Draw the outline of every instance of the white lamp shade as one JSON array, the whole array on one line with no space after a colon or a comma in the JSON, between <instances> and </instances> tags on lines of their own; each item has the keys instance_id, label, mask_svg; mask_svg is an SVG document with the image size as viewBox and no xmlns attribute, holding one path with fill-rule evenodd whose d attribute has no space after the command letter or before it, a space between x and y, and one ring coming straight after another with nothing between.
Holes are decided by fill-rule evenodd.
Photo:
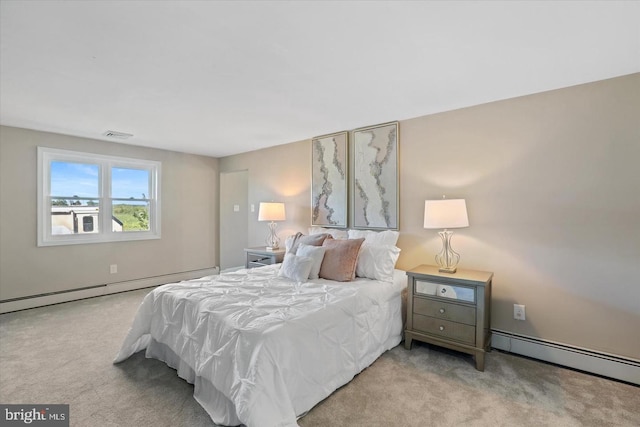
<instances>
[{"instance_id":1,"label":"white lamp shade","mask_svg":"<svg viewBox=\"0 0 640 427\"><path fill-rule=\"evenodd\" d=\"M443 229L468 227L469 225L465 199L441 199L439 200L425 200L424 224L424 228L429 229Z\"/></svg>"},{"instance_id":2,"label":"white lamp shade","mask_svg":"<svg viewBox=\"0 0 640 427\"><path fill-rule=\"evenodd\" d=\"M258 221L282 221L286 219L285 214L285 207L284 203L274 202L261 202L259 206Z\"/></svg>"}]
</instances>

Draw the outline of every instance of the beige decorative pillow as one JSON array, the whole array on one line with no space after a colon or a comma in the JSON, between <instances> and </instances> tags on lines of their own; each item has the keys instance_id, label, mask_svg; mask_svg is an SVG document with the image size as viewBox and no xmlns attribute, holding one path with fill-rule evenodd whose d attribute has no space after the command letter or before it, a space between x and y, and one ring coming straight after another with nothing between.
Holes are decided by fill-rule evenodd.
<instances>
[{"instance_id":1,"label":"beige decorative pillow","mask_svg":"<svg viewBox=\"0 0 640 427\"><path fill-rule=\"evenodd\" d=\"M321 267L319 276L321 278L343 282L353 280L355 277L356 266L360 247L365 239L362 238L358 239L339 240L335 239L326 239L322 246L326 248L324 258Z\"/></svg>"},{"instance_id":2,"label":"beige decorative pillow","mask_svg":"<svg viewBox=\"0 0 640 427\"><path fill-rule=\"evenodd\" d=\"M325 234L305 235L299 232L294 235L295 236L291 236L285 241L286 252L296 254L299 245L304 244L312 246L322 246L322 245L326 238L332 239L331 235L324 233Z\"/></svg>"},{"instance_id":3,"label":"beige decorative pillow","mask_svg":"<svg viewBox=\"0 0 640 427\"><path fill-rule=\"evenodd\" d=\"M323 234L329 234L335 239L348 239L348 231L344 229L327 228L318 226L313 226L308 229L308 235ZM361 237L360 235L356 237Z\"/></svg>"}]
</instances>

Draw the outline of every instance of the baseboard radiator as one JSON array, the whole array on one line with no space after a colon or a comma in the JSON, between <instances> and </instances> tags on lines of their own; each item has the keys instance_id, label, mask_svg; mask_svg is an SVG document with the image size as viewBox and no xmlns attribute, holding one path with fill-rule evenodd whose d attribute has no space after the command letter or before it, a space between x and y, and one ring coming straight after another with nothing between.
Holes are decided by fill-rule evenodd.
<instances>
[{"instance_id":1,"label":"baseboard radiator","mask_svg":"<svg viewBox=\"0 0 640 427\"><path fill-rule=\"evenodd\" d=\"M152 287L164 284L171 283L218 274L220 269L217 266L212 268L202 269L138 279L93 286L30 296L0 301L0 314L32 308L77 300L122 292L127 291Z\"/></svg>"},{"instance_id":2,"label":"baseboard radiator","mask_svg":"<svg viewBox=\"0 0 640 427\"><path fill-rule=\"evenodd\" d=\"M501 350L572 368L638 385L640 385L640 360L622 357L554 342L494 329L492 333L492 347Z\"/></svg>"}]
</instances>

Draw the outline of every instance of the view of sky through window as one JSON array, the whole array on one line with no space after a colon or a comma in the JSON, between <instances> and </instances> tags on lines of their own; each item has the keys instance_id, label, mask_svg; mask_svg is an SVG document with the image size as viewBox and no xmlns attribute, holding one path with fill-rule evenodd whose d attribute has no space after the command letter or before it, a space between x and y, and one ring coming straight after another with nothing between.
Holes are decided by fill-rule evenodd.
<instances>
[{"instance_id":1,"label":"view of sky through window","mask_svg":"<svg viewBox=\"0 0 640 427\"><path fill-rule=\"evenodd\" d=\"M137 199L149 198L149 170L121 168L112 168L112 197L115 198L128 199L132 198Z\"/></svg>"},{"instance_id":2,"label":"view of sky through window","mask_svg":"<svg viewBox=\"0 0 640 427\"><path fill-rule=\"evenodd\" d=\"M50 195L54 197L66 197L99 198L99 165L91 164L57 161L52 161L51 166L51 190ZM115 167L111 169L112 175L112 198L123 199L144 199L149 197L149 186L150 178L148 170L141 169L119 168Z\"/></svg>"},{"instance_id":3,"label":"view of sky through window","mask_svg":"<svg viewBox=\"0 0 640 427\"><path fill-rule=\"evenodd\" d=\"M88 164L68 162L53 161L50 168L51 184L51 195L68 197L72 196L83 197L99 197L99 166L95 164Z\"/></svg>"}]
</instances>

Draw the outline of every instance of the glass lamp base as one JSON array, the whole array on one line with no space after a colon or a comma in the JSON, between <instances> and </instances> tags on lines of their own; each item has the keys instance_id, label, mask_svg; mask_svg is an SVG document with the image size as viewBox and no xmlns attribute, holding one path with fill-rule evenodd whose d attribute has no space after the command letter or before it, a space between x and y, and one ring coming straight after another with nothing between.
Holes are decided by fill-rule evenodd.
<instances>
[{"instance_id":1,"label":"glass lamp base","mask_svg":"<svg viewBox=\"0 0 640 427\"><path fill-rule=\"evenodd\" d=\"M453 233L446 229L438 233L441 238L443 246L441 251L435 258L436 262L439 267L439 272L451 274L456 273L456 267L460 259L460 255L452 249L450 241Z\"/></svg>"},{"instance_id":2,"label":"glass lamp base","mask_svg":"<svg viewBox=\"0 0 640 427\"><path fill-rule=\"evenodd\" d=\"M277 236L276 231L277 224L276 223L272 221L269 225L269 233L266 239L266 249L267 251L271 251L279 249L279 246L280 240Z\"/></svg>"}]
</instances>

